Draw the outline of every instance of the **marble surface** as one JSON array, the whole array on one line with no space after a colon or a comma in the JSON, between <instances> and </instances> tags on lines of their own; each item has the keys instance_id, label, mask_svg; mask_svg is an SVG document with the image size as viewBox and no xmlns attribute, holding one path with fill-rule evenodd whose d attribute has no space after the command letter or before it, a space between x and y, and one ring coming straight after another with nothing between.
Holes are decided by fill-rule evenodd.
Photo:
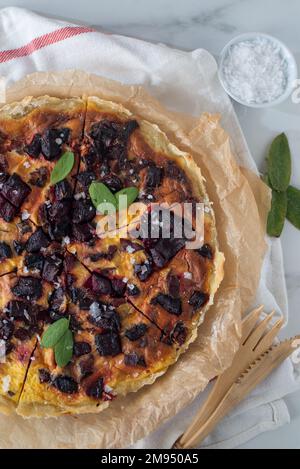
<instances>
[{"instance_id":1,"label":"marble surface","mask_svg":"<svg viewBox=\"0 0 300 469\"><path fill-rule=\"evenodd\" d=\"M84 2L53 0L23 0L4 1L0 0L0 7L11 6L19 6L32 9L40 13L88 24L106 30L155 42L163 42L180 49L189 50L201 47L205 48L217 57L226 42L239 33L253 31L262 31L273 35L285 42L295 55L300 77L300 49L299 32L300 4L299 0L215 0L150 0L111 0L107 1L91 0ZM289 99L279 107L262 110L249 109L236 104L235 108L251 151L259 168L263 169L267 147L274 136L283 131L287 132L293 156L293 183L300 188L300 104L295 104ZM300 233L287 222L282 238L290 311L289 324L283 332L284 337L300 333ZM300 448L300 392L286 399L292 418L291 424L276 431L264 434L248 443L244 448Z\"/></svg>"}]
</instances>

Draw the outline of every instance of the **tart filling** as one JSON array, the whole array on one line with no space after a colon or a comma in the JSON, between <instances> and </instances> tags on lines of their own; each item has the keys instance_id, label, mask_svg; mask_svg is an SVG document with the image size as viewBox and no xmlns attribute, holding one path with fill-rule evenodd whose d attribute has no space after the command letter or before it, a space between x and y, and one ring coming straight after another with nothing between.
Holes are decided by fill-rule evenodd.
<instances>
[{"instance_id":1,"label":"tart filling","mask_svg":"<svg viewBox=\"0 0 300 469\"><path fill-rule=\"evenodd\" d=\"M223 276L223 255L218 251L214 215L206 194L200 170L189 155L177 149L157 126L141 120L120 105L94 97L66 99L43 97L31 98L6 106L0 110L0 290L0 411L9 412L15 409L23 416L44 416L100 411L120 394L124 395L152 382L172 365L193 340ZM110 218L107 213L99 212L91 195L91 185L96 183L105 187L113 201L128 188L135 188L138 211L127 214L127 218L119 217L109 236L103 236L103 228ZM186 219L180 210L187 201L192 208L191 228L195 229L197 204L204 204L204 243L193 249L188 249L186 233L177 237L176 230ZM68 336L72 342L71 356L63 366L57 362L56 344L50 347L43 346L43 336L55 323L64 318L68 320ZM53 170L66 153L72 153L72 167L60 180L53 182ZM169 221L169 237L163 236L164 219L156 218L156 209L161 203ZM157 225L154 237L151 229Z\"/></svg>"}]
</instances>

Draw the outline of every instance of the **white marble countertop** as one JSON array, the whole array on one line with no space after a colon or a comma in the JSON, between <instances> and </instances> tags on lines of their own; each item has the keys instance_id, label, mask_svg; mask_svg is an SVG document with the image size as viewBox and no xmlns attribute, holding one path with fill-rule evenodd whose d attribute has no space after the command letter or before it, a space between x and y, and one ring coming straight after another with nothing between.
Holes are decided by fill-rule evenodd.
<instances>
[{"instance_id":1,"label":"white marble countertop","mask_svg":"<svg viewBox=\"0 0 300 469\"><path fill-rule=\"evenodd\" d=\"M166 0L111 0L107 1L91 0L84 2L53 0L0 0L0 8L7 6L18 6L28 8L50 16L72 19L76 22L86 23L106 30L155 42L163 42L180 49L189 50L201 47L206 49L217 57L226 42L236 35L247 31L262 31L273 35L285 42L295 55L300 73L300 49L299 32L300 4L299 0L217 0L186 0L182 1ZM274 136L283 131L287 132L293 156L293 183L300 188L300 104L294 104L290 99L276 108L262 110L248 109L238 105L235 107L252 154L257 162L258 167L262 169L268 145ZM287 222L282 238L290 312L289 324L283 332L284 336L291 336L300 331L300 313L299 309L300 291L300 233ZM276 431L264 434L249 442L244 448L300 448L300 392L286 399L292 418L291 424Z\"/></svg>"}]
</instances>

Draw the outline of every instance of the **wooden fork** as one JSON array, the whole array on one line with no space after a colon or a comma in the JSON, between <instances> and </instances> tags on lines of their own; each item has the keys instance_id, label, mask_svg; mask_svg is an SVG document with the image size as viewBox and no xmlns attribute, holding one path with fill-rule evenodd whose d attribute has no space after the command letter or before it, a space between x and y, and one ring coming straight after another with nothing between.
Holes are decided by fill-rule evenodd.
<instances>
[{"instance_id":1,"label":"wooden fork","mask_svg":"<svg viewBox=\"0 0 300 469\"><path fill-rule=\"evenodd\" d=\"M220 420L249 393L286 358L296 349L291 346L297 338L272 346L275 338L283 325L283 319L278 319L271 328L267 328L274 316L274 312L268 315L262 320L258 322L259 318L264 310L262 305L244 318L242 330L241 346L235 357L231 367L218 377L208 398L202 407L194 420L185 433L178 438L172 447L181 449L196 447L213 429Z\"/></svg>"}]
</instances>

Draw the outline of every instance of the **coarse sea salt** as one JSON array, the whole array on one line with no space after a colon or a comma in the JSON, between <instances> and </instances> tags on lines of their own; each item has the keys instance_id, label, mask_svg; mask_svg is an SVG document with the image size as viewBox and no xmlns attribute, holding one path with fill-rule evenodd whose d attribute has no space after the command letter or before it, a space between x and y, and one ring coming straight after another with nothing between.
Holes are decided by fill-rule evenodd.
<instances>
[{"instance_id":1,"label":"coarse sea salt","mask_svg":"<svg viewBox=\"0 0 300 469\"><path fill-rule=\"evenodd\" d=\"M2 389L3 393L8 393L9 389L10 389L11 377L7 375L2 378Z\"/></svg>"},{"instance_id":2,"label":"coarse sea salt","mask_svg":"<svg viewBox=\"0 0 300 469\"><path fill-rule=\"evenodd\" d=\"M229 93L238 100L245 103L258 105L272 102L283 95L288 85L289 70L288 66L288 62L281 47L276 41L264 36L259 36L254 38L241 41L231 45L224 58L221 72L223 76L223 80Z\"/></svg>"}]
</instances>

